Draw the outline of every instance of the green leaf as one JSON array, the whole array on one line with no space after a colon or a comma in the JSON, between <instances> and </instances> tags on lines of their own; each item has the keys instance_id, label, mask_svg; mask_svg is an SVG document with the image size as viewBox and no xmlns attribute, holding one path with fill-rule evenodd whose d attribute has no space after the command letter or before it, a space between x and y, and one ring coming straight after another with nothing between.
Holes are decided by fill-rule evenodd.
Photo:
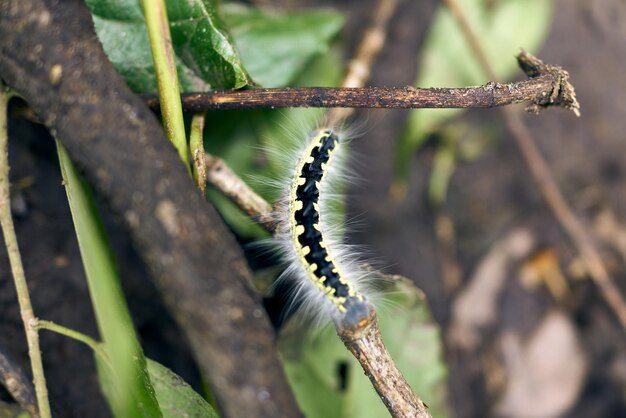
<instances>
[{"instance_id":1,"label":"green leaf","mask_svg":"<svg viewBox=\"0 0 626 418\"><path fill-rule=\"evenodd\" d=\"M152 360L147 359L148 372L157 396L164 418L218 418L218 415L210 404L195 391L179 376L164 366Z\"/></svg>"},{"instance_id":2,"label":"green leaf","mask_svg":"<svg viewBox=\"0 0 626 418\"><path fill-rule=\"evenodd\" d=\"M508 80L519 71L513 55L522 47L532 53L536 52L542 44L550 26L553 4L552 0L500 0L492 2L481 0L458 0L467 18L498 77L498 82ZM484 84L487 80L464 36L450 13L442 4L436 14L421 54L416 85L422 87L459 87ZM434 109L418 109L411 112L404 134L400 141L397 156L397 174L404 175L411 155L424 141L427 136L436 130L449 119L462 113L461 109L438 110Z\"/></svg>"},{"instance_id":3,"label":"green leaf","mask_svg":"<svg viewBox=\"0 0 626 418\"><path fill-rule=\"evenodd\" d=\"M236 51L219 18L212 1L208 0L166 0L173 42L176 53L191 70L209 84L212 89L221 89L240 88L248 85L248 78L242 66Z\"/></svg>"},{"instance_id":4,"label":"green leaf","mask_svg":"<svg viewBox=\"0 0 626 418\"><path fill-rule=\"evenodd\" d=\"M232 35L245 67L255 82L265 87L281 87L290 84L303 69L313 56L328 52L329 43L342 27L344 22L343 16L339 12L328 10L312 11L301 11L285 13L251 8L236 4L228 4L221 8L222 15Z\"/></svg>"},{"instance_id":5,"label":"green leaf","mask_svg":"<svg viewBox=\"0 0 626 418\"><path fill-rule=\"evenodd\" d=\"M235 50L210 0L166 0L178 75L182 91L202 91L214 89L240 88L247 85L249 81ZM156 83L150 47L141 8L137 0L86 0L92 13L96 32L109 58L133 90L140 92L156 92Z\"/></svg>"},{"instance_id":6,"label":"green leaf","mask_svg":"<svg viewBox=\"0 0 626 418\"><path fill-rule=\"evenodd\" d=\"M218 418L219 416L210 404L179 376L166 367L157 362L147 358L147 372L151 381L159 403L163 418ZM95 350L94 355L101 385L108 399L119 397L121 390L114 384L112 363L108 358Z\"/></svg>"},{"instance_id":7,"label":"green leaf","mask_svg":"<svg viewBox=\"0 0 626 418\"><path fill-rule=\"evenodd\" d=\"M280 336L279 345L287 375L300 406L308 418L375 418L389 415L386 409L359 365L343 345L331 326L319 331L295 332L291 326L291 332L287 331ZM413 389L426 403L434 418L442 418L446 416L444 401L446 369L442 356L441 336L438 327L433 324L423 294L407 281L398 281L389 293L397 295L392 302L394 307L379 313L379 322L384 341L395 362ZM343 367L346 371L344 380L339 372Z\"/></svg>"},{"instance_id":8,"label":"green leaf","mask_svg":"<svg viewBox=\"0 0 626 418\"><path fill-rule=\"evenodd\" d=\"M110 361L110 366L103 381L110 383L101 387L115 416L120 418L133 417L162 417L161 412L147 372L145 359L134 330L132 321L126 305L115 263L100 216L89 187L78 174L65 150L57 140L57 147L59 160L85 271L90 295L105 353Z\"/></svg>"}]
</instances>

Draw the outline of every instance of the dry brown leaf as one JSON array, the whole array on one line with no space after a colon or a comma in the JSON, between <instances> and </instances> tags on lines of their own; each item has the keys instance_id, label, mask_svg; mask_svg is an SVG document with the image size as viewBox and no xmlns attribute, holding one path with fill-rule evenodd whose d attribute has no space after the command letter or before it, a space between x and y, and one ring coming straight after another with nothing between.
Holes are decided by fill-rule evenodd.
<instances>
[{"instance_id":1,"label":"dry brown leaf","mask_svg":"<svg viewBox=\"0 0 626 418\"><path fill-rule=\"evenodd\" d=\"M534 246L534 238L527 229L516 229L508 234L504 239L495 243L487 255L481 261L466 287L455 300L452 310L453 314L448 339L451 343L466 349L473 349L479 344L480 330L494 322L497 312L497 301L505 283L510 264L527 256Z\"/></svg>"},{"instance_id":2,"label":"dry brown leaf","mask_svg":"<svg viewBox=\"0 0 626 418\"><path fill-rule=\"evenodd\" d=\"M570 408L578 397L586 375L587 365L574 325L564 313L558 310L552 310L544 318L532 335L525 341L518 335L511 332L503 335L500 340L507 377L507 388L496 406L496 410L499 415L514 418L551 418L559 416Z\"/></svg>"}]
</instances>

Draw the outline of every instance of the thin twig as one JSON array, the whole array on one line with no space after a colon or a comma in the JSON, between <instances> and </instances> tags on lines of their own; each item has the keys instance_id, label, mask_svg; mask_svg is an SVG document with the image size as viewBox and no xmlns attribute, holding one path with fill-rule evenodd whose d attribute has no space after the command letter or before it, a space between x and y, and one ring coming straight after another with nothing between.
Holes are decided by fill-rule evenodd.
<instances>
[{"instance_id":1,"label":"thin twig","mask_svg":"<svg viewBox=\"0 0 626 418\"><path fill-rule=\"evenodd\" d=\"M559 91L561 79L560 74L549 73L527 80L502 84L494 82L479 86L460 88L417 88L412 86L398 87L372 87L350 88L314 87L259 89L228 91L217 91L183 94L181 98L184 111L203 112L209 110L221 110L305 107L395 108L488 108L525 102L542 107L548 105L546 99L552 95L554 91ZM156 96L146 96L145 101L151 108L158 109L159 102ZM568 103L555 102L549 104L570 107Z\"/></svg>"},{"instance_id":2,"label":"thin twig","mask_svg":"<svg viewBox=\"0 0 626 418\"><path fill-rule=\"evenodd\" d=\"M6 389L17 403L34 418L39 418L39 412L34 388L22 369L11 359L9 355L0 349L0 380Z\"/></svg>"},{"instance_id":3,"label":"thin twig","mask_svg":"<svg viewBox=\"0 0 626 418\"><path fill-rule=\"evenodd\" d=\"M273 233L276 227L273 215L273 210L271 205L255 192L233 171L223 159L206 153L205 159L206 163L206 178L209 183L221 192L237 205L241 210L255 220L269 232Z\"/></svg>"},{"instance_id":4,"label":"thin twig","mask_svg":"<svg viewBox=\"0 0 626 418\"><path fill-rule=\"evenodd\" d=\"M624 328L626 328L626 302L612 280L604 263L589 233L566 201L551 173L547 163L541 154L532 135L524 123L518 111L508 108L502 110L506 125L513 136L528 167L543 197L561 226L577 249L586 265L590 275L600 290L607 303L615 313ZM490 79L495 74L488 60L460 6L456 0L445 0L446 4L454 16L463 32L472 50L478 59L483 70ZM542 66L532 59L527 59L528 69L521 63L526 72L541 71ZM570 108L578 115L578 106ZM519 57L524 60L524 52ZM569 75L564 71L564 77Z\"/></svg>"},{"instance_id":5,"label":"thin twig","mask_svg":"<svg viewBox=\"0 0 626 418\"><path fill-rule=\"evenodd\" d=\"M37 320L37 329L40 330L42 329L54 332L80 342L86 345L105 360L108 360L109 356L102 343L87 335L78 331L66 327L55 323L51 321L41 320Z\"/></svg>"},{"instance_id":6,"label":"thin twig","mask_svg":"<svg viewBox=\"0 0 626 418\"><path fill-rule=\"evenodd\" d=\"M41 320L37 320L37 330L47 330L72 339L82 343L89 347L109 368L112 372L115 369L109 354L105 348L105 344L81 332L55 323L51 321Z\"/></svg>"},{"instance_id":7,"label":"thin twig","mask_svg":"<svg viewBox=\"0 0 626 418\"><path fill-rule=\"evenodd\" d=\"M7 113L7 105L9 98L9 94L5 89L0 83L0 222L6 246L19 303L21 317L24 325L32 371L41 418L50 418L51 414L37 330L35 326L37 320L34 314L30 298L13 223L11 215L8 152Z\"/></svg>"}]
</instances>

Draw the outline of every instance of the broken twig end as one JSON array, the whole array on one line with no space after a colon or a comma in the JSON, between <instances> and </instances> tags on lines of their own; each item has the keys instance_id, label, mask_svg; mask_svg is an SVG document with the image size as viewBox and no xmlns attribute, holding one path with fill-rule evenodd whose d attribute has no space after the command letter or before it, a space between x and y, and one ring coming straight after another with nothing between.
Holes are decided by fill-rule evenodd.
<instances>
[{"instance_id":1,"label":"broken twig end","mask_svg":"<svg viewBox=\"0 0 626 418\"><path fill-rule=\"evenodd\" d=\"M537 113L544 108L555 106L561 107L573 111L576 116L580 118L580 106L577 100L574 87L569 81L569 73L561 67L554 65L546 64L538 58L529 53L522 49L516 58L520 67L526 74L529 78L535 78L544 75L550 74L555 76L554 86L550 95L545 93L525 109L533 113Z\"/></svg>"}]
</instances>

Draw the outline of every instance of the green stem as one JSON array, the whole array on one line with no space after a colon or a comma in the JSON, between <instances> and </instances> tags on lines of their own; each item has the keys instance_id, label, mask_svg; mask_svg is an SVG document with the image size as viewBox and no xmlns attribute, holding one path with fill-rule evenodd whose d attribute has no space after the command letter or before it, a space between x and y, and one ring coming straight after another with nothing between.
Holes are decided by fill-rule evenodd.
<instances>
[{"instance_id":1,"label":"green stem","mask_svg":"<svg viewBox=\"0 0 626 418\"><path fill-rule=\"evenodd\" d=\"M10 95L1 84L0 86L0 225L2 229L18 298L20 312L24 325L38 405L41 418L50 418L51 414L39 342L38 333L36 326L37 320L34 314L29 294L11 214L10 203L7 118L7 106Z\"/></svg>"},{"instance_id":2,"label":"green stem","mask_svg":"<svg viewBox=\"0 0 626 418\"><path fill-rule=\"evenodd\" d=\"M193 163L193 178L201 192L204 195L206 187L206 166L204 145L203 138L203 133L205 122L205 113L197 113L193 115L191 124L190 141L190 146Z\"/></svg>"},{"instance_id":3,"label":"green stem","mask_svg":"<svg viewBox=\"0 0 626 418\"><path fill-rule=\"evenodd\" d=\"M45 329L65 336L85 344L91 348L96 353L105 359L109 358L104 348L102 343L87 335L80 332L55 323L47 320L37 320L36 329Z\"/></svg>"},{"instance_id":4,"label":"green stem","mask_svg":"<svg viewBox=\"0 0 626 418\"><path fill-rule=\"evenodd\" d=\"M186 138L178 80L176 70L175 60L165 3L163 0L141 0L151 47L157 82L163 122L167 135L177 150L181 159L189 170L189 164Z\"/></svg>"}]
</instances>

